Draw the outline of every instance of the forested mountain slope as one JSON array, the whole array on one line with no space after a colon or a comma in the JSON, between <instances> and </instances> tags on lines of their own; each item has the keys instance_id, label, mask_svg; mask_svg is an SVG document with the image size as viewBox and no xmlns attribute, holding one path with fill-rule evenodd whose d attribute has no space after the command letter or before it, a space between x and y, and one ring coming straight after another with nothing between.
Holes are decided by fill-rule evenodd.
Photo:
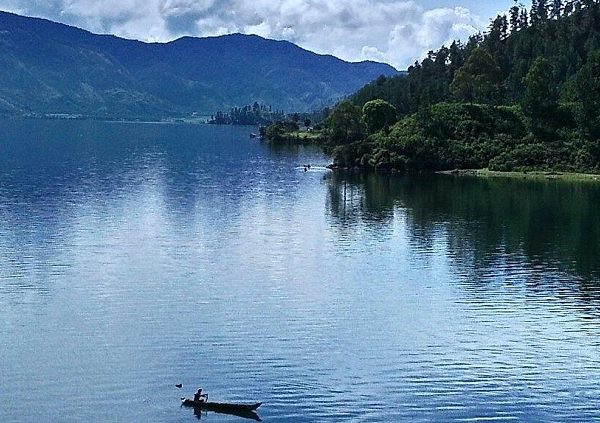
<instances>
[{"instance_id":1,"label":"forested mountain slope","mask_svg":"<svg viewBox=\"0 0 600 423\"><path fill-rule=\"evenodd\" d=\"M543 169L594 172L600 172L600 6L597 1L534 0L530 11L516 4L507 15L498 16L485 34L473 36L464 44L457 41L434 52L430 52L426 58L410 67L406 76L382 77L362 88L349 101L343 102L330 114L327 123L327 134L330 146L336 146L335 161L342 166L383 167L411 170L442 170L473 167L506 170Z\"/></svg>"},{"instance_id":2,"label":"forested mountain slope","mask_svg":"<svg viewBox=\"0 0 600 423\"><path fill-rule=\"evenodd\" d=\"M105 35L96 35L80 29L45 20L0 12L0 112L7 114L40 113L62 113L81 114L94 117L141 117L186 115L193 112L208 114L231 107L258 102L289 111L304 111L330 105L381 75L393 75L397 72L389 65L371 62L349 63L331 56L315 54L288 42L238 34L211 38L183 38L167 43L146 43Z\"/></svg>"}]
</instances>

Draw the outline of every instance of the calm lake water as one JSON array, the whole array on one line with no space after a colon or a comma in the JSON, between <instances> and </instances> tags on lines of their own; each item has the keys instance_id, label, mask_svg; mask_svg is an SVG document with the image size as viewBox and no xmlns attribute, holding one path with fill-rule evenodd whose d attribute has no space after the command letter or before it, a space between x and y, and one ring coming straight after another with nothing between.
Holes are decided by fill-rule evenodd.
<instances>
[{"instance_id":1,"label":"calm lake water","mask_svg":"<svg viewBox=\"0 0 600 423\"><path fill-rule=\"evenodd\" d=\"M334 175L318 167L304 173L301 164L325 165L328 159L313 149L272 149L248 137L253 128L80 122L0 122L0 422L191 422L197 419L192 409L180 408L180 399L202 386L214 401L265 402L258 413L265 422L349 422L600 421L600 183L376 175ZM200 418L207 422L238 422L242 418L208 412Z\"/></svg>"}]
</instances>

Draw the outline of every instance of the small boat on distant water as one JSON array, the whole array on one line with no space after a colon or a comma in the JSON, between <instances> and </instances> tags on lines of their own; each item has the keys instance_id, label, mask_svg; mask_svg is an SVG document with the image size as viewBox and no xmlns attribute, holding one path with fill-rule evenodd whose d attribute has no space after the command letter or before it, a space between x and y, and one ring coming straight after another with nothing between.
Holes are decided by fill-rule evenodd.
<instances>
[{"instance_id":1,"label":"small boat on distant water","mask_svg":"<svg viewBox=\"0 0 600 423\"><path fill-rule=\"evenodd\" d=\"M255 412L263 403L246 404L232 403L221 403L202 401L195 401L191 399L182 398L182 406L189 407L193 407L195 414L204 411L213 411L219 413L233 415L244 418L261 421L260 417Z\"/></svg>"},{"instance_id":2,"label":"small boat on distant water","mask_svg":"<svg viewBox=\"0 0 600 423\"><path fill-rule=\"evenodd\" d=\"M255 133L251 133L250 136L250 138L256 138L259 136Z\"/></svg>"},{"instance_id":3,"label":"small boat on distant water","mask_svg":"<svg viewBox=\"0 0 600 423\"><path fill-rule=\"evenodd\" d=\"M201 401L195 401L191 399L182 399L182 406L197 407L202 408L208 410L235 410L254 411L263 404L261 403L247 404L225 403L221 403Z\"/></svg>"}]
</instances>

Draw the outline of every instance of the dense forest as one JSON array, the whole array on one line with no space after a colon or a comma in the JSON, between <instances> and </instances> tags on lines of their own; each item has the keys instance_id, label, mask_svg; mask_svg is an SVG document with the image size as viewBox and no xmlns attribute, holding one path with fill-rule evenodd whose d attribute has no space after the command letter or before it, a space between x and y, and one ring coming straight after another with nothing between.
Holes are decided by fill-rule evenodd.
<instances>
[{"instance_id":1,"label":"dense forest","mask_svg":"<svg viewBox=\"0 0 600 423\"><path fill-rule=\"evenodd\" d=\"M494 19L486 33L473 36L464 44L458 41L429 53L426 58L410 67L407 74L390 78L380 77L334 108L325 121L326 146L332 154L336 165L343 167L389 168L408 171L489 168L495 170L548 170L600 172L600 5L598 0L533 0L530 11L517 2L507 14Z\"/></svg>"},{"instance_id":2,"label":"dense forest","mask_svg":"<svg viewBox=\"0 0 600 423\"><path fill-rule=\"evenodd\" d=\"M208 120L208 124L227 125L267 125L279 120L284 119L285 115L283 111L274 110L272 106L264 105L254 101L254 105L247 105L243 107L237 107L231 108L229 112L219 111Z\"/></svg>"}]
</instances>

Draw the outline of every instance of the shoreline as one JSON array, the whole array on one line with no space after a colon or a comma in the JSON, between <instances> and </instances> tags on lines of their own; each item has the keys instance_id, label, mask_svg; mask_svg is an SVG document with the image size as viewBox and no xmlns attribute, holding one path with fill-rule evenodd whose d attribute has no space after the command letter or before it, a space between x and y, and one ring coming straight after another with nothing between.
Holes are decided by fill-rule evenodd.
<instances>
[{"instance_id":1,"label":"shoreline","mask_svg":"<svg viewBox=\"0 0 600 423\"><path fill-rule=\"evenodd\" d=\"M203 118L154 118L132 118L110 117L69 116L68 117L38 116L6 115L0 115L0 120L21 120L44 121L52 121L71 122L75 121L84 122L126 123L145 124L174 124L197 125L226 126L257 128L260 126L258 125L226 124L214 124L209 122Z\"/></svg>"},{"instance_id":2,"label":"shoreline","mask_svg":"<svg viewBox=\"0 0 600 423\"><path fill-rule=\"evenodd\" d=\"M459 177L496 178L519 179L535 180L574 181L600 182L600 174L579 173L575 172L545 171L493 171L486 169L453 169L455 170L425 172L419 174L424 175L442 175ZM366 172L385 173L405 175L411 175L392 169L387 169L375 170L358 167L339 167L333 164L325 166L332 171L353 172Z\"/></svg>"},{"instance_id":3,"label":"shoreline","mask_svg":"<svg viewBox=\"0 0 600 423\"><path fill-rule=\"evenodd\" d=\"M571 172L547 171L493 171L486 169L455 169L457 170L442 171L434 172L438 174L456 176L462 177L466 176L481 177L506 178L521 179L537 179L569 181L585 181L596 182L600 181L600 174L594 174Z\"/></svg>"}]
</instances>

